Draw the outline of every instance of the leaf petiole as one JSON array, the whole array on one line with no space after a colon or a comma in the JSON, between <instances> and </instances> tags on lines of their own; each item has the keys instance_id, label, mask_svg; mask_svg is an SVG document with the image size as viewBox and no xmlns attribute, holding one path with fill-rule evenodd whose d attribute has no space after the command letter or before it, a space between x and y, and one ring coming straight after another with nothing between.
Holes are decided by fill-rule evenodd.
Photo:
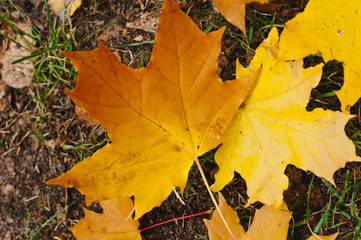
<instances>
[{"instance_id":1,"label":"leaf petiole","mask_svg":"<svg viewBox=\"0 0 361 240\"><path fill-rule=\"evenodd\" d=\"M216 208L216 209L220 215L221 218L227 229L233 240L237 240L230 228L223 215L215 198L214 197L209 185L207 181L204 173L200 163L197 156L196 157L195 155L194 160L196 163L198 169L202 177L204 183L211 198Z\"/></svg>"}]
</instances>

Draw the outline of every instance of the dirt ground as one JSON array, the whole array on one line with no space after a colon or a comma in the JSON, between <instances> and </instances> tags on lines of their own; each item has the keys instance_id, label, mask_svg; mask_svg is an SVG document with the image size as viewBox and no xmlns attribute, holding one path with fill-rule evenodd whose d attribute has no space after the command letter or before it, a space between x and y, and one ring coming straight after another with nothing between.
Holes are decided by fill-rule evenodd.
<instances>
[{"instance_id":1,"label":"dirt ground","mask_svg":"<svg viewBox=\"0 0 361 240\"><path fill-rule=\"evenodd\" d=\"M2 240L16 239L26 239L25 233L37 228L60 210L66 209L46 225L39 233L38 239L75 239L67 228L72 226L83 217L84 197L74 189L67 189L57 186L45 186L44 182L65 172L74 166L79 159L79 151L72 149L62 149L63 144L75 146L90 143L97 146L81 154L88 156L108 142L105 131L98 125L90 126L76 115L72 101L63 93L62 89L69 89L67 85L61 83L47 99L45 103L46 116L40 116L33 96L43 89L37 85L20 89L4 86L4 96L0 97L0 236ZM154 40L155 23L160 12L159 0L143 0L144 10L139 4L139 0L103 0L97 1L83 0L83 4L72 17L72 27L77 29L74 37L78 43L74 50L87 50L94 49L100 39L117 54L123 63L135 68L140 68L143 59L150 59L153 44L147 44L131 47L121 47L125 44L137 42L148 42ZM199 173L195 167L190 172L189 181L183 197L185 206L178 200L174 193L159 207L155 208L140 219L140 229L174 218L185 216L214 208L203 184ZM170 223L141 233L145 239L204 239L208 233L202 219L211 217L204 215ZM307 192L313 175L290 165L286 170L290 182L289 189L283 194L288 207L293 213L293 222L297 223L305 219ZM236 58L243 64L248 64L252 57L238 42L235 34L243 35L238 29L229 25L230 31L226 32L223 38L222 52L219 58L219 74L224 79L234 79ZM315 178L312 186L310 198L310 221L295 227L293 235L295 240L307 239L311 234L309 228L313 230L329 202L329 193L327 188L319 178ZM221 191L231 206L237 210L244 228L248 229L252 218L240 216L253 216L256 208L260 208L263 204L257 203L246 209L242 206L247 198L245 182L238 174L235 179ZM22 11L28 20L38 28L45 40L49 35L49 26L43 1L34 0L14 0L15 5ZM205 30L210 24L214 25L213 32L219 25L219 17L200 13L217 13L211 2L182 1L178 1L185 11L191 9L189 14L201 29ZM276 12L279 18L290 19L305 8L307 1L278 0L273 2L273 9L268 10L271 16ZM336 190L342 193L344 186L346 170L349 170L353 182L361 179L361 164L349 163L346 168L335 172ZM330 234L339 231L341 237L354 229L357 223L339 214L334 220L341 225L337 228L330 228L321 234ZM204 166L208 179L211 184L218 167L210 161L205 161ZM256 48L263 38L256 31L251 48ZM94 203L90 208L96 211L102 210ZM330 108L340 108L336 99ZM249 8L261 10L262 7L251 4ZM93 33L97 33L83 41L79 41ZM14 22L20 21L14 12ZM247 17L247 26L251 25L251 19ZM356 193L355 199L360 199L360 193ZM71 79L71 83L74 87L76 79ZM359 119L355 119L355 124L359 127ZM10 11L15 12L14 7L8 7ZM1 11L5 11L5 7L1 6ZM96 32L105 26L104 30ZM39 138L35 133L41 133ZM350 193L345 198L351 198ZM4 29L4 22L0 28ZM5 41L1 35L0 40Z\"/></svg>"}]
</instances>

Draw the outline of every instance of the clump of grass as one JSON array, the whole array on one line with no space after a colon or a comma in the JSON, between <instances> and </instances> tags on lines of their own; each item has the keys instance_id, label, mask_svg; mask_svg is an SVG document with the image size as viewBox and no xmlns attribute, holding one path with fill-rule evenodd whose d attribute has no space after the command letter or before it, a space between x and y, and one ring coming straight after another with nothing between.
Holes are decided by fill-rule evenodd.
<instances>
[{"instance_id":1,"label":"clump of grass","mask_svg":"<svg viewBox=\"0 0 361 240\"><path fill-rule=\"evenodd\" d=\"M48 23L50 35L48 39L43 39L40 33L27 19L16 5L11 0L7 0L8 4L18 12L22 19L24 21L28 24L31 30L30 34L24 32L20 29L10 20L9 11L5 17L0 15L0 19L14 31L18 35L24 40L23 44L7 36L4 36L18 45L26 49L35 49L35 52L30 55L21 58L13 62L13 64L21 62L31 58L34 61L33 68L35 79L32 83L32 87L34 91L34 99L36 102L36 108L39 114L39 121L44 121L48 114L46 110L46 100L59 86L61 82L66 86L72 87L72 83L70 79L74 79L75 71L68 60L62 55L59 49L66 51L72 51L73 47L76 43L73 37L76 29L67 29L67 26L71 26L71 23L66 24L64 15L63 13L59 24L55 24L52 17L46 0L44 0L48 19Z\"/></svg>"},{"instance_id":2,"label":"clump of grass","mask_svg":"<svg viewBox=\"0 0 361 240\"><path fill-rule=\"evenodd\" d=\"M46 0L44 0L45 9L47 16L48 34L44 34L29 22L26 17L12 0L0 0L2 14L0 14L0 20L16 35L16 39L11 37L4 32L0 34L20 47L32 51L30 55L18 59L12 63L15 64L27 60L33 61L34 81L30 84L33 91L33 99L35 103L33 114L36 122L29 124L29 131L36 136L37 139L54 154L72 158L77 161L81 161L101 147L108 141L107 137L101 141L94 137L94 142L89 144L80 144L80 146L75 146L68 144L63 145L60 151L48 148L45 137L48 132L48 128L42 123L46 122L53 117L49 107L50 97L54 98L61 88L74 88L75 70L68 59L63 56L60 50L67 51L79 50L81 48L80 43L76 41L75 36L76 29L71 27L73 26L63 13L60 18L53 17L50 11ZM25 233L25 238L29 240L37 239L39 235L57 216L65 211L65 208L55 213L48 208L44 203L36 202L27 209L24 221ZM16 23L11 20L11 11L16 11L19 16L21 21L27 23L30 29L29 33L25 32L18 27ZM40 207L45 216L40 223L33 215L34 211ZM0 139L0 148L3 144Z\"/></svg>"},{"instance_id":3,"label":"clump of grass","mask_svg":"<svg viewBox=\"0 0 361 240\"><path fill-rule=\"evenodd\" d=\"M355 239L359 239L360 234L361 220L355 208L358 209L355 198L359 187L361 185L361 181L357 181L355 177L351 179L349 170L346 170L343 188L338 192L335 187L325 179L321 178L329 193L328 202L326 206L321 211L312 213L310 210L311 192L312 186L315 178L314 174L310 182L307 194L306 210L305 219L296 225L298 226L307 224L312 234L320 234L324 231L334 231L344 224L355 226L353 230L349 232L341 232L338 239ZM319 220L315 224L312 229L308 223L312 218L316 218L316 216L319 216ZM344 221L339 220L344 218Z\"/></svg>"},{"instance_id":4,"label":"clump of grass","mask_svg":"<svg viewBox=\"0 0 361 240\"><path fill-rule=\"evenodd\" d=\"M252 9L246 8L246 15L250 21L250 26L247 33L246 42L249 46L253 43L254 39L254 35L256 32L260 35L262 39L266 39L267 38L266 33L269 34L268 33L273 27L277 27L282 29L287 21L287 20L279 17L278 18L276 13L272 15L273 14L262 13L256 10Z\"/></svg>"},{"instance_id":5,"label":"clump of grass","mask_svg":"<svg viewBox=\"0 0 361 240\"><path fill-rule=\"evenodd\" d=\"M84 160L86 158L91 155L96 151L101 148L109 142L109 140L108 136L105 136L105 138L101 140L97 139L94 135L93 137L92 135L93 143L90 143L82 144L79 146L75 146L68 144L63 144L62 149L66 152L60 153L60 154L74 159L76 162L80 162Z\"/></svg>"}]
</instances>

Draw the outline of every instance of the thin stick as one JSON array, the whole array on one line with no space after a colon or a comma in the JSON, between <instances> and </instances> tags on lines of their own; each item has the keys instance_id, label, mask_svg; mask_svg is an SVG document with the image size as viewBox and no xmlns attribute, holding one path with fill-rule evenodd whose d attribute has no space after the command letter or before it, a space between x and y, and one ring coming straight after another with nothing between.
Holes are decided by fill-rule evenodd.
<instances>
[{"instance_id":1,"label":"thin stick","mask_svg":"<svg viewBox=\"0 0 361 240\"><path fill-rule=\"evenodd\" d=\"M221 211L215 198L214 197L212 192L207 181L203 171L200 163L198 159L198 157L194 157L194 161L195 161L200 172L203 180L205 184L209 194L216 208L216 209L220 215L220 216L226 227L229 233L234 240L237 240L227 223Z\"/></svg>"},{"instance_id":2,"label":"thin stick","mask_svg":"<svg viewBox=\"0 0 361 240\"><path fill-rule=\"evenodd\" d=\"M211 213L210 212L210 210L190 215L176 218L172 219L156 224L153 225L146 228L140 229L139 232L145 231L155 227L158 226L171 222L179 220L188 218L197 216L207 214Z\"/></svg>"},{"instance_id":3,"label":"thin stick","mask_svg":"<svg viewBox=\"0 0 361 240\"><path fill-rule=\"evenodd\" d=\"M142 0L138 0L138 2L142 11L143 9L144 11L145 7L143 3Z\"/></svg>"}]
</instances>

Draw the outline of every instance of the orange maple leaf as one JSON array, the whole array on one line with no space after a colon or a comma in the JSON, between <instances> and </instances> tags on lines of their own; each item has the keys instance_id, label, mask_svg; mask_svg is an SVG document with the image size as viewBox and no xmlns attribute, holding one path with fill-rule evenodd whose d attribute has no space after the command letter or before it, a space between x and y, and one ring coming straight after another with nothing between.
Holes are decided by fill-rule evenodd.
<instances>
[{"instance_id":1,"label":"orange maple leaf","mask_svg":"<svg viewBox=\"0 0 361 240\"><path fill-rule=\"evenodd\" d=\"M222 15L232 24L238 27L244 34L246 33L245 20L245 16L246 14L245 9L245 5L252 2L257 2L263 4L268 3L268 0L213 0L217 8Z\"/></svg>"},{"instance_id":2,"label":"orange maple leaf","mask_svg":"<svg viewBox=\"0 0 361 240\"><path fill-rule=\"evenodd\" d=\"M77 239L78 240L97 240L101 239L114 240L141 240L142 238L138 229L140 221L129 219L129 215L132 213L133 207L133 201L129 198L125 197L123 198L109 199L99 203L103 209L103 213L97 213L84 208L85 217L74 226L69 228Z\"/></svg>"},{"instance_id":3,"label":"orange maple leaf","mask_svg":"<svg viewBox=\"0 0 361 240\"><path fill-rule=\"evenodd\" d=\"M146 68L134 70L120 63L114 54L101 43L95 50L88 52L68 52L64 53L71 61L78 72L77 88L66 93L97 122L107 129L112 142L64 174L47 182L47 184L57 184L67 187L75 187L86 196L87 205L96 201L125 196L134 196L136 219L160 204L169 196L174 185L184 189L190 168L197 158L220 144L220 136L247 95L258 72L244 79L224 82L217 76L218 57L223 29L211 33L207 35L200 31L190 18L182 12L174 1L166 0L160 17L152 56Z\"/></svg>"}]
</instances>

